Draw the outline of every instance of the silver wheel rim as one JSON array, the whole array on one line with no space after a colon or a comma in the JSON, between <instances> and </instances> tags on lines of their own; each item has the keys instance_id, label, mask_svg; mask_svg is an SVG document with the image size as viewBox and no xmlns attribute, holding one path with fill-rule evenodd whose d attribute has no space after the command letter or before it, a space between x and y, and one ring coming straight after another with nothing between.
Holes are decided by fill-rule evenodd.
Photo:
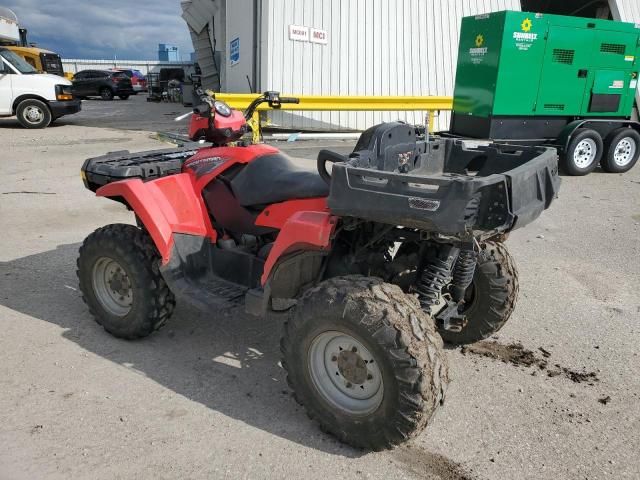
<instances>
[{"instance_id":1,"label":"silver wheel rim","mask_svg":"<svg viewBox=\"0 0 640 480\"><path fill-rule=\"evenodd\" d=\"M43 109L39 107L34 105L29 105L24 109L24 113L23 115L26 121L32 124L36 124L41 122L44 118L44 114Z\"/></svg>"},{"instance_id":2,"label":"silver wheel rim","mask_svg":"<svg viewBox=\"0 0 640 480\"><path fill-rule=\"evenodd\" d=\"M594 139L589 138L585 138L578 143L575 148L573 153L573 157L575 165L579 168L583 169L588 167L592 164L596 157L597 153L597 145Z\"/></svg>"},{"instance_id":3,"label":"silver wheel rim","mask_svg":"<svg viewBox=\"0 0 640 480\"><path fill-rule=\"evenodd\" d=\"M309 372L314 385L323 398L334 407L353 415L365 415L374 412L382 402L384 390L382 375L377 361L366 347L360 342L351 336L340 331L327 331L317 336L312 342L308 357Z\"/></svg>"},{"instance_id":4,"label":"silver wheel rim","mask_svg":"<svg viewBox=\"0 0 640 480\"><path fill-rule=\"evenodd\" d=\"M627 165L632 161L635 156L637 147L636 143L634 139L630 137L623 137L618 143L615 147L614 152L614 161L618 166L623 167Z\"/></svg>"},{"instance_id":5,"label":"silver wheel rim","mask_svg":"<svg viewBox=\"0 0 640 480\"><path fill-rule=\"evenodd\" d=\"M110 313L116 316L122 317L126 315L130 312L133 302L133 291L131 281L127 273L117 261L107 257L100 257L94 265L92 275L93 290L97 299L104 308Z\"/></svg>"}]
</instances>

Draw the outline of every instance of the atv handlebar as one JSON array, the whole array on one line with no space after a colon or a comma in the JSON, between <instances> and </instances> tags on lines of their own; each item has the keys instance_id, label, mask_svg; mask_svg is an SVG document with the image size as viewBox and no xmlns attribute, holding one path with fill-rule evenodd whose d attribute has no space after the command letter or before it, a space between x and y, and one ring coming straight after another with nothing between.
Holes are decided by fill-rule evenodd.
<instances>
[{"instance_id":1,"label":"atv handlebar","mask_svg":"<svg viewBox=\"0 0 640 480\"><path fill-rule=\"evenodd\" d=\"M253 101L246 110L244 115L246 120L248 120L252 118L258 106L264 103L268 103L271 109L280 109L282 104L300 104L300 98L290 97L280 97L280 93L275 91L267 91Z\"/></svg>"}]
</instances>

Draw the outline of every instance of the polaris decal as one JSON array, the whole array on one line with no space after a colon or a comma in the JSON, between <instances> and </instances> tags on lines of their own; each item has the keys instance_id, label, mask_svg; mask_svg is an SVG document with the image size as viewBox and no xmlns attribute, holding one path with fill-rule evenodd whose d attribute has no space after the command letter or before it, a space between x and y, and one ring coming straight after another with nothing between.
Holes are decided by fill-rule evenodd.
<instances>
[{"instance_id":1,"label":"polaris decal","mask_svg":"<svg viewBox=\"0 0 640 480\"><path fill-rule=\"evenodd\" d=\"M217 157L209 157L198 159L188 162L186 167L192 170L195 174L197 179L206 174L208 174L227 161L228 159L215 156Z\"/></svg>"}]
</instances>

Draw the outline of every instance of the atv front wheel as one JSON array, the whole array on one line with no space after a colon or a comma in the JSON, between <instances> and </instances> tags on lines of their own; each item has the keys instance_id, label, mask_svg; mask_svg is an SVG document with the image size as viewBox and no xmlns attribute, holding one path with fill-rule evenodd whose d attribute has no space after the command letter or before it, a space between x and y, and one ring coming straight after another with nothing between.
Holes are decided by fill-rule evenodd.
<instances>
[{"instance_id":1,"label":"atv front wheel","mask_svg":"<svg viewBox=\"0 0 640 480\"><path fill-rule=\"evenodd\" d=\"M172 314L176 300L159 272L159 255L148 233L132 225L114 224L99 229L87 237L80 249L77 264L77 273L83 298L95 320L114 336L127 339L135 339L147 336L162 326Z\"/></svg>"},{"instance_id":2,"label":"atv front wheel","mask_svg":"<svg viewBox=\"0 0 640 480\"><path fill-rule=\"evenodd\" d=\"M355 447L377 450L393 447L420 433L426 426L438 406L443 402L448 379L448 368L441 341L429 316L424 313L414 297L405 295L400 288L373 278L358 276L347 276L328 279L304 294L285 327L281 348L287 379L299 403L305 406L310 417L318 421L322 429Z\"/></svg>"},{"instance_id":3,"label":"atv front wheel","mask_svg":"<svg viewBox=\"0 0 640 480\"><path fill-rule=\"evenodd\" d=\"M502 328L512 314L517 299L519 287L517 270L513 259L503 244L496 242L484 242L481 247L472 283L465 293L465 307L459 312L466 317L467 323L460 332L456 332L439 329L440 334L445 342L453 344L470 344L487 338Z\"/></svg>"}]
</instances>

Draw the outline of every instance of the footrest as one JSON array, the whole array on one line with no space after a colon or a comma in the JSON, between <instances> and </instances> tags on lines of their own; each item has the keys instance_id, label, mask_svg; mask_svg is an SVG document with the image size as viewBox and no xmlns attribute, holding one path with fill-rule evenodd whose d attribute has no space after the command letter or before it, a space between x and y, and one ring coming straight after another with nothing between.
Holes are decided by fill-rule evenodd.
<instances>
[{"instance_id":1,"label":"footrest","mask_svg":"<svg viewBox=\"0 0 640 480\"><path fill-rule=\"evenodd\" d=\"M227 281L216 277L207 276L196 280L189 280L185 278L178 279L171 282L171 289L177 297L184 300L199 309L206 310L232 307L242 303L248 288Z\"/></svg>"}]
</instances>

